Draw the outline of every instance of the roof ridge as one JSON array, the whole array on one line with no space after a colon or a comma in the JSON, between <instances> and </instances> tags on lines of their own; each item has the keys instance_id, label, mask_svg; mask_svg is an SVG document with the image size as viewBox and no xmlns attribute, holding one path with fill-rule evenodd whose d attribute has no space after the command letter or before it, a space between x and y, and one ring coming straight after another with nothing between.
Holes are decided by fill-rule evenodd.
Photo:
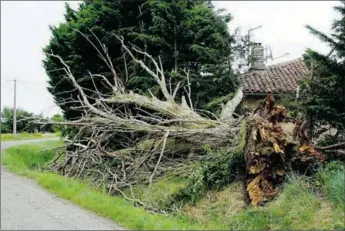
<instances>
[{"instance_id":1,"label":"roof ridge","mask_svg":"<svg viewBox=\"0 0 345 231\"><path fill-rule=\"evenodd\" d=\"M249 94L256 93L268 92L269 91L278 93L281 92L294 92L297 88L297 81L305 76L306 73L309 72L301 57L295 59L271 65L266 66L266 70L252 70L243 74L241 78L241 81L244 87L244 92L249 92Z\"/></svg>"},{"instance_id":2,"label":"roof ridge","mask_svg":"<svg viewBox=\"0 0 345 231\"><path fill-rule=\"evenodd\" d=\"M286 65L300 61L302 61L304 60L300 57L292 60L285 61L280 63L273 64L266 66L266 68L275 67L283 66Z\"/></svg>"}]
</instances>

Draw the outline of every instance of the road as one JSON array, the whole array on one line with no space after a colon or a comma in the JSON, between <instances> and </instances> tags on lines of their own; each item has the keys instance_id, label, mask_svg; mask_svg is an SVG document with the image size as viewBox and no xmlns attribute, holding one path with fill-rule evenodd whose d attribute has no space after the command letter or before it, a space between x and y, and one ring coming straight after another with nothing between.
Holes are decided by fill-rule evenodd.
<instances>
[{"instance_id":1,"label":"road","mask_svg":"<svg viewBox=\"0 0 345 231\"><path fill-rule=\"evenodd\" d=\"M10 173L1 167L1 230L121 230L122 228L111 221L84 210L75 205L56 196L46 191L42 188L33 180ZM37 142L44 141L40 140L9 141L1 143L1 152L8 147L26 143ZM47 141L52 139L43 139Z\"/></svg>"}]
</instances>

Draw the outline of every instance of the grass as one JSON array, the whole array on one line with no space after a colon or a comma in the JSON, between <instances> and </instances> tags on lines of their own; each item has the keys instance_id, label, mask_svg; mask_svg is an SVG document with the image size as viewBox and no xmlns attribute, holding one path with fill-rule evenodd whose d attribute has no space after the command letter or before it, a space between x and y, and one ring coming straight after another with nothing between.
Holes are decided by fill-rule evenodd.
<instances>
[{"instance_id":1,"label":"grass","mask_svg":"<svg viewBox=\"0 0 345 231\"><path fill-rule=\"evenodd\" d=\"M235 181L221 191L213 190L208 191L206 196L197 201L195 205L188 204L184 206L183 211L189 215L192 218L206 224L211 221L215 222L222 225L222 226L230 228L231 220L234 215L241 211L245 209L245 191L243 182L239 181Z\"/></svg>"},{"instance_id":2,"label":"grass","mask_svg":"<svg viewBox=\"0 0 345 231\"><path fill-rule=\"evenodd\" d=\"M312 230L329 230L334 229L345 230L345 196L344 165L339 163L330 163L317 174L322 180L317 187L317 181L313 178L309 178L291 173L288 179L277 198L263 207L254 208L250 207L245 208L243 183L235 182L231 184L223 190L217 192L211 191L194 206L187 205L183 208L191 217L205 224L212 221L234 230L303 230L307 229Z\"/></svg>"},{"instance_id":3,"label":"grass","mask_svg":"<svg viewBox=\"0 0 345 231\"><path fill-rule=\"evenodd\" d=\"M151 188L147 185L136 185L132 187L132 191L135 197L136 198L144 202L149 201L153 207L164 209L169 202L173 200L173 197L187 186L188 180L184 178L172 177L163 177L154 182L153 181ZM124 191L127 195L131 195L130 189Z\"/></svg>"},{"instance_id":4,"label":"grass","mask_svg":"<svg viewBox=\"0 0 345 231\"><path fill-rule=\"evenodd\" d=\"M37 139L41 139L48 138L57 137L57 134L51 133L32 133L22 132L24 133L19 133L15 135L13 134L1 134L1 141L6 141L23 140Z\"/></svg>"},{"instance_id":5,"label":"grass","mask_svg":"<svg viewBox=\"0 0 345 231\"><path fill-rule=\"evenodd\" d=\"M233 229L244 230L296 230L307 229L311 230L330 229L344 229L344 210L333 209L334 207L330 201L320 198L314 190L313 184L308 182L310 181L304 177L292 176L277 199L273 201L264 207L258 208L252 208L244 210L237 214L232 219L234 224ZM342 183L342 187L344 187L344 180ZM327 190L329 189L327 184L326 186Z\"/></svg>"},{"instance_id":6,"label":"grass","mask_svg":"<svg viewBox=\"0 0 345 231\"><path fill-rule=\"evenodd\" d=\"M55 157L51 151L41 151L61 145L60 141L50 141L9 148L2 154L2 162L8 170L20 175L34 179L46 189L82 207L108 218L129 229L164 230L226 229L247 230L288 229L292 230L309 229L344 229L344 166L338 163L330 163L318 173L317 178L320 183L320 187L315 187L315 182L305 178L293 175L285 185L281 193L275 200L260 208L245 208L243 195L244 189L240 182L234 182L221 191L209 191L207 195L194 205L186 205L181 214L177 215L170 214L166 215L150 213L139 207L134 207L133 204L120 197L112 197L103 192L89 186L86 182L61 176L44 170L48 161ZM173 178L169 183L162 181L156 183L157 198L162 197L167 193L175 192L183 182ZM177 186L168 188L165 184L173 183ZM142 191L144 195L145 189L141 187Z\"/></svg>"},{"instance_id":7,"label":"grass","mask_svg":"<svg viewBox=\"0 0 345 231\"><path fill-rule=\"evenodd\" d=\"M319 182L324 191L326 196L333 204L333 206L345 212L345 174L344 163L338 162L337 160L326 165L322 170L318 172L318 176Z\"/></svg>"},{"instance_id":8,"label":"grass","mask_svg":"<svg viewBox=\"0 0 345 231\"><path fill-rule=\"evenodd\" d=\"M133 204L120 197L112 197L91 187L84 182L77 180L65 177L46 171L39 171L37 167L44 168L49 160L53 158L54 154L50 151L40 151L42 150L59 146L61 143L56 141L45 142L14 147L7 149L2 155L2 162L6 169L17 174L31 178L35 180L46 189L58 195L63 198L71 201L102 216L107 217L127 228L134 229L155 229L174 230L179 229L183 230L208 229L219 229L223 228L215 225L202 226L202 224L194 223L185 216L181 215L177 216L173 215L168 216L164 215L151 213L141 208L132 206Z\"/></svg>"}]
</instances>

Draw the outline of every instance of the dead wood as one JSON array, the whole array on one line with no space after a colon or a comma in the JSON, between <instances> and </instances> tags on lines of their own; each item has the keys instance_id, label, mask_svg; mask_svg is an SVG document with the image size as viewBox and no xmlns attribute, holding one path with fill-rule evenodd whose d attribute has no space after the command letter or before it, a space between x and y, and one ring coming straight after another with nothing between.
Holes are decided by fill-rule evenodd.
<instances>
[{"instance_id":1,"label":"dead wood","mask_svg":"<svg viewBox=\"0 0 345 231\"><path fill-rule=\"evenodd\" d=\"M237 93L225 106L219 118L211 119L198 114L191 100L191 89L189 83L189 70L184 70L188 86L183 86L180 82L174 90L168 86L160 58L156 59L146 52L134 46L128 46L121 36L114 35L121 44L124 52L124 62L128 63L125 57L130 57L131 61L139 65L158 85L165 99L161 99L152 94L148 96L128 91L125 87L123 77L116 72L106 48L94 35L99 44L94 44L88 37L83 35L93 46L112 73L112 80L100 74L89 73L90 78L100 78L109 89L108 94L100 93L94 83L94 90L82 87L65 61L58 54L47 54L61 61L66 78L80 95L77 99L71 99L70 102L77 102L81 105L72 109L82 111L84 116L77 120L58 123L76 127L78 131L73 137L66 139L67 151L56 158L50 166L54 170L65 176L77 178L84 177L93 178L96 185L108 185L109 193L118 193L139 205L151 208L149 201L141 201L137 199L132 190L133 184L151 184L158 178L165 174L179 175L188 174L191 164L205 158L205 146L210 147L232 146L233 141L239 134L241 118L234 119L232 116L237 106L242 101L243 94L240 88ZM176 99L177 92L184 88L187 98ZM124 192L125 187L130 189L130 196ZM147 63L152 63L152 69ZM87 93L92 92L92 96Z\"/></svg>"},{"instance_id":2,"label":"dead wood","mask_svg":"<svg viewBox=\"0 0 345 231\"><path fill-rule=\"evenodd\" d=\"M161 99L153 95L147 96L128 91L123 84L123 78L116 73L106 48L95 36L99 44L94 44L88 39L97 50L102 59L111 70L113 81L101 75L90 73L91 78L98 77L104 80L110 89L108 94L101 94L96 89L85 89L77 81L69 66L57 54L48 54L60 60L65 72L65 76L79 93L78 99L71 99L72 102L78 102L81 106L74 109L83 111L84 116L78 120L58 123L78 127L78 131L71 139L66 139L67 149L64 155L60 155L51 165L52 169L65 176L78 178L83 177L92 178L97 186L106 185L111 194L119 194L138 205L154 210L149 201L149 194L146 201L140 201L133 191L133 186L137 184L148 184L150 188L155 180L164 175L188 175L192 171L190 167L194 163L202 161L206 156L205 146L210 148L235 147L240 136L240 125L243 117L233 118L234 112L242 100L243 94L241 87L236 93L234 97L225 104L219 118L211 119L200 115L193 107L190 87L179 84L175 89L168 87L161 60L157 60L145 51L133 46L127 46L123 38L116 35L121 44L123 49L133 62L139 65L158 85L165 99ZM308 162L316 159L322 161L326 158L309 143L304 122L287 117L287 111L283 106L274 106L274 99L272 95L268 95L263 105L247 118L248 122L246 146L244 153L244 159L246 163L247 181L247 191L253 205L259 205L272 198L279 192L277 185L281 183L286 170L286 164L292 162ZM294 131L290 134L284 130L282 123L291 123L294 121ZM177 92L181 89L186 89L188 98L176 99ZM189 71L184 71L188 84L189 82ZM147 59L153 66L153 70L146 63ZM85 92L94 92L92 97ZM125 193L124 189L129 189L129 194Z\"/></svg>"},{"instance_id":3,"label":"dead wood","mask_svg":"<svg viewBox=\"0 0 345 231\"><path fill-rule=\"evenodd\" d=\"M335 149L343 147L345 147L345 142L341 142L341 143L334 144L332 145L321 147L316 147L316 149L321 150L328 150Z\"/></svg>"},{"instance_id":4,"label":"dead wood","mask_svg":"<svg viewBox=\"0 0 345 231\"><path fill-rule=\"evenodd\" d=\"M324 161L327 157L315 149L306 135L304 123L298 120L293 125L287 117L287 110L283 107L274 105L275 101L272 95L268 95L265 100L263 106L257 109L255 114L251 118L248 123L248 132L247 147L244 154L247 170L247 189L252 205L256 206L272 199L279 191L279 184L283 181L287 166L293 164L299 165L304 164L306 165L315 160ZM284 130L283 123L290 123L290 126L294 126L292 134Z\"/></svg>"}]
</instances>

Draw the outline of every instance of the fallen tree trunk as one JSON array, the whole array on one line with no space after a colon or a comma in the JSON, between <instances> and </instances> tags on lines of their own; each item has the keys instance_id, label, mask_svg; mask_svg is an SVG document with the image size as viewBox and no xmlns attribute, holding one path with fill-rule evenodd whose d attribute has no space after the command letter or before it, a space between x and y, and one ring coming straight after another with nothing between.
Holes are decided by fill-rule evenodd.
<instances>
[{"instance_id":1,"label":"fallen tree trunk","mask_svg":"<svg viewBox=\"0 0 345 231\"><path fill-rule=\"evenodd\" d=\"M182 97L179 103L176 99L180 84L174 89L168 90L165 77L160 59L156 60L151 56L135 47L128 47L122 37L115 35L122 45L123 50L128 54L131 60L143 68L156 82L164 96L164 100L153 95L147 96L127 91L112 64L104 44L92 45L96 48L104 61L111 70L114 80L112 82L103 76L90 74L90 78L100 77L112 90L107 97L103 94L98 93L97 89L85 89L79 85L70 68L58 55L48 54L59 59L66 73L66 77L80 94L79 102L81 107L75 108L83 111L85 116L77 121L69 121L59 124L68 124L77 127L78 132L72 137L66 141L68 145L66 153L61 158L51 165L52 169L70 177L92 177L98 185L106 183L112 185L111 189L123 194L126 198L136 200L134 195L125 195L122 188L131 188L134 184L151 183L161 176L167 173L176 174L187 174L193 163L202 161L206 155L205 147L211 148L232 147L239 134L241 118L234 119L232 115L243 96L242 89L238 90L233 99L227 102L219 119L209 119L198 114L193 108L190 89L187 95ZM147 58L156 70L152 70L139 57ZM96 93L91 96L86 94L85 90ZM189 82L189 72L185 71L186 77ZM136 201L140 204L147 204L140 202Z\"/></svg>"},{"instance_id":2,"label":"fallen tree trunk","mask_svg":"<svg viewBox=\"0 0 345 231\"><path fill-rule=\"evenodd\" d=\"M100 49L105 53L101 56L114 75L113 83L103 76L90 74L90 77L99 76L109 85L111 90L109 98L100 93L95 96L91 96L85 93L84 89L79 85L69 67L58 55L50 54L60 60L68 79L79 92L81 97L78 99L85 116L77 121L69 121L65 123L58 123L78 126L75 136L67 140L68 145L66 153L52 164L51 168L66 176L73 177L92 177L98 185L110 185L109 192L115 191L141 205L148 205L136 198L131 187L136 184L151 184L164 174L177 175L191 175L193 163L199 163L207 157L206 148L221 150L228 154L226 160L230 162L233 156L228 152L238 146L238 137L241 137L240 126L243 117L233 118L234 111L244 97L241 87L233 98L225 104L219 118L213 120L201 116L193 109L190 97L191 91L187 93L188 101L183 97L178 103L175 98L179 86L168 91L166 81L160 60L156 61L153 57L135 47L127 48L122 37L116 36L121 43L124 51L154 79L159 87L165 99L159 99L153 95L146 96L127 91L120 78L113 67L106 48L103 44L99 44ZM276 185L280 183L285 172L285 166L289 161L304 162L314 159L324 160L324 156L313 148L308 142L300 122L295 123L295 131L292 135L285 133L281 122L292 122L287 117L285 108L274 105L274 99L270 94L266 99L265 104L254 113L248 120L246 147L244 152L247 174L247 189L252 205L258 205L268 200L278 193ZM145 56L153 65L156 70L152 70L137 56ZM131 196L124 193L123 188L130 188ZM237 157L242 154L242 150L235 150ZM234 167L231 163L226 163L226 172L229 166ZM96 88L89 91L97 92ZM211 177L213 172L207 172ZM188 80L188 72L185 72Z\"/></svg>"}]
</instances>

